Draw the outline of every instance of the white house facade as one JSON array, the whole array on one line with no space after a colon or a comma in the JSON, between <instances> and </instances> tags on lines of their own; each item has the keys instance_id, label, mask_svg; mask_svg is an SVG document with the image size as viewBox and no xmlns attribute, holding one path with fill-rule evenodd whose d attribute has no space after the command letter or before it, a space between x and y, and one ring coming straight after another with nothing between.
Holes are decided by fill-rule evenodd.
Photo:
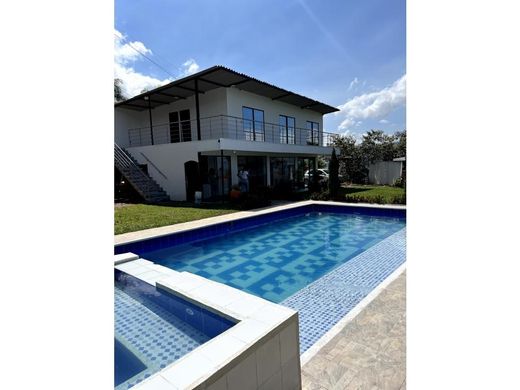
<instances>
[{"instance_id":1,"label":"white house facade","mask_svg":"<svg viewBox=\"0 0 520 390\"><path fill-rule=\"evenodd\" d=\"M163 189L170 200L192 200L196 191L201 191L203 199L215 199L228 195L232 185L239 183L238 173L241 168L248 169L251 193L264 186L278 188L283 187L298 190L304 188L304 174L306 170L315 168L317 156L332 154L331 142L333 135L323 132L323 115L337 110L336 108L269 84L221 66L215 66L116 104L115 109L115 135L116 165L129 180L135 182L135 186L150 185L142 173L131 176L131 165L146 166L146 174Z\"/></svg>"}]
</instances>

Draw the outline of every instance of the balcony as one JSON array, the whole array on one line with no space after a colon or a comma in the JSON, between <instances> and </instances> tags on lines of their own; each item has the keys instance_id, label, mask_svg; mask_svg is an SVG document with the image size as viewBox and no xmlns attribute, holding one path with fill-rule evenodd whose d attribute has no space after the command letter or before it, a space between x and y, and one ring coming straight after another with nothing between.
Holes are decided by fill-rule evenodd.
<instances>
[{"instance_id":1,"label":"balcony","mask_svg":"<svg viewBox=\"0 0 520 390\"><path fill-rule=\"evenodd\" d=\"M201 140L207 140L223 138L246 141L285 144L320 146L331 146L337 134L294 127L287 127L277 124L253 121L231 116L220 115L200 119L200 128ZM197 137L193 138L191 134L197 134L197 120L192 120L153 125L153 134L149 127L128 129L129 147L196 141Z\"/></svg>"}]
</instances>

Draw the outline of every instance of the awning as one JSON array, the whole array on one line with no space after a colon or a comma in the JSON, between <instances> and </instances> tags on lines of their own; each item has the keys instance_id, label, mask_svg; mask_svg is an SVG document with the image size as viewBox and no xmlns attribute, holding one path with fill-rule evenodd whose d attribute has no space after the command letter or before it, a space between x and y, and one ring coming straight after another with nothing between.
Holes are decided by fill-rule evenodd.
<instances>
[{"instance_id":1,"label":"awning","mask_svg":"<svg viewBox=\"0 0 520 390\"><path fill-rule=\"evenodd\" d=\"M202 71L141 94L124 101L115 104L115 106L139 111L147 110L149 107L154 108L180 100L185 99L193 95L197 92L201 94L219 87L233 87L256 94L297 106L303 109L309 109L324 114L339 111L338 109L323 103L292 92L275 86L222 66L215 66Z\"/></svg>"}]
</instances>

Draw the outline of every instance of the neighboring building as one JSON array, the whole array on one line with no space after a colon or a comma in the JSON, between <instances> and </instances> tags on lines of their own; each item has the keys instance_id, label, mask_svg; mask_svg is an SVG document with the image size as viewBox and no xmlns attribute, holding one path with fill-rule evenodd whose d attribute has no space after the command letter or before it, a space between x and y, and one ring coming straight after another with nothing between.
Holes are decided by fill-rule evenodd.
<instances>
[{"instance_id":1,"label":"neighboring building","mask_svg":"<svg viewBox=\"0 0 520 390\"><path fill-rule=\"evenodd\" d=\"M315 167L317 156L331 154L332 134L323 132L323 115L339 110L328 105L269 84L221 66L215 66L126 100L115 105L115 134L116 166L136 186L148 186L155 195L149 196L149 200L159 200L163 194L153 181L157 182L171 200L192 200L196 191L201 191L204 199L218 198L229 193L231 186L238 183L238 171L245 166L250 173L250 192L263 186L284 187L296 190L304 188L304 173L310 168ZM153 180L146 183L145 173L134 172L137 165L141 166Z\"/></svg>"},{"instance_id":2,"label":"neighboring building","mask_svg":"<svg viewBox=\"0 0 520 390\"><path fill-rule=\"evenodd\" d=\"M380 161L373 163L369 165L369 173L368 177L369 181L369 184L384 185L393 185L399 179L405 175L406 165L406 157L400 157L398 158L394 158L393 161Z\"/></svg>"}]
</instances>

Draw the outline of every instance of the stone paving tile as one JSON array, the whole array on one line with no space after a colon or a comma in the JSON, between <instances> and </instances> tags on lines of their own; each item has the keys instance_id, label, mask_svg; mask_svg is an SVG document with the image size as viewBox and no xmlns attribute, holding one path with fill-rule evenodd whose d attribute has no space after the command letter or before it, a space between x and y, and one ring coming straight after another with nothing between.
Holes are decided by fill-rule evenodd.
<instances>
[{"instance_id":1,"label":"stone paving tile","mask_svg":"<svg viewBox=\"0 0 520 390\"><path fill-rule=\"evenodd\" d=\"M406 390L406 273L404 272L383 291L360 313L349 323L302 368L302 383L303 389L313 390L352 389L362 390L367 389Z\"/></svg>"}]
</instances>

